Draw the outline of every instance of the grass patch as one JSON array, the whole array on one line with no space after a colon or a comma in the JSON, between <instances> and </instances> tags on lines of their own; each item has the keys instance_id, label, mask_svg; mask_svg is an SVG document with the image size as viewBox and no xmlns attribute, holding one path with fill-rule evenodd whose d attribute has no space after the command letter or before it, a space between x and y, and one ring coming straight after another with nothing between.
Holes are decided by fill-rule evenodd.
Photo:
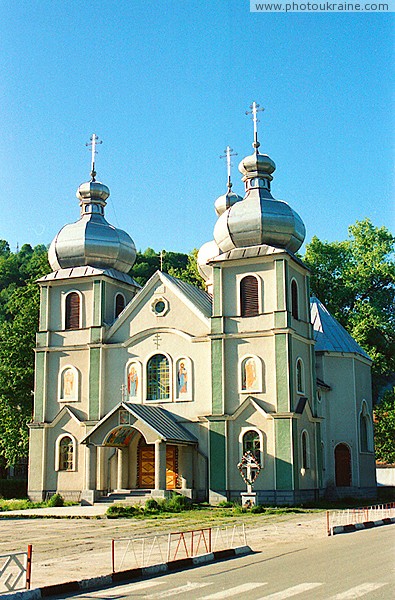
<instances>
[{"instance_id":1,"label":"grass patch","mask_svg":"<svg viewBox=\"0 0 395 600\"><path fill-rule=\"evenodd\" d=\"M60 494L54 494L48 501L36 502L31 502L28 498L18 499L4 499L0 498L0 511L9 511L42 508L50 507L71 506L79 503L74 502L65 502L63 498Z\"/></svg>"}]
</instances>

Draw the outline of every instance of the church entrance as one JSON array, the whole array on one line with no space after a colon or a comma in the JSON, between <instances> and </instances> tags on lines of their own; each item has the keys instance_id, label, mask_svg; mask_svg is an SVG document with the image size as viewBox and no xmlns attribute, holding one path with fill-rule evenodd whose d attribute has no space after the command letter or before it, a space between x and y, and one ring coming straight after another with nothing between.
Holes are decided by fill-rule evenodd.
<instances>
[{"instance_id":1,"label":"church entrance","mask_svg":"<svg viewBox=\"0 0 395 600\"><path fill-rule=\"evenodd\" d=\"M350 449L347 444L341 443L336 446L335 451L335 479L337 487L347 487L352 485L351 458L351 454Z\"/></svg>"},{"instance_id":2,"label":"church entrance","mask_svg":"<svg viewBox=\"0 0 395 600\"><path fill-rule=\"evenodd\" d=\"M152 444L146 444L142 437L138 445L138 488L143 489L154 489L155 485L155 446ZM176 489L178 487L178 448L174 445L166 445L166 489L171 490Z\"/></svg>"}]
</instances>

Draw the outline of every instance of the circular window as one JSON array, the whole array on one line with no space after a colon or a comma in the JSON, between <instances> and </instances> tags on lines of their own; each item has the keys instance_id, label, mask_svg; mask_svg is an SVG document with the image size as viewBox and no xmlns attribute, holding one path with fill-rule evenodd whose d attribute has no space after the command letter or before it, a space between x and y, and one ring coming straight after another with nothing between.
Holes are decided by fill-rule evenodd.
<instances>
[{"instance_id":1,"label":"circular window","mask_svg":"<svg viewBox=\"0 0 395 600\"><path fill-rule=\"evenodd\" d=\"M155 313L159 314L163 313L166 307L164 301L162 300L158 300L154 305L154 309Z\"/></svg>"}]
</instances>

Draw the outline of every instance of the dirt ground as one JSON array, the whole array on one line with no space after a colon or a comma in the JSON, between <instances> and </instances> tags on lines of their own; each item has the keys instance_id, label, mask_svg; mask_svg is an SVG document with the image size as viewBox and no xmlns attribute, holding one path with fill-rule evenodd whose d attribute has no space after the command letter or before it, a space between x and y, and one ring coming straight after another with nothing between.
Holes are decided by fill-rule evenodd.
<instances>
[{"instance_id":1,"label":"dirt ground","mask_svg":"<svg viewBox=\"0 0 395 600\"><path fill-rule=\"evenodd\" d=\"M69 519L37 518L33 519L13 518L0 520L0 554L23 551L32 543L33 549L32 572L32 588L40 586L109 574L111 570L111 539L128 538L139 536L148 536L200 527L198 522L187 522L178 516L164 520L144 520L122 519L110 520L105 518L87 519ZM279 516L248 515L246 519L241 518L229 520L229 524L241 524L245 521L247 543L255 551L262 551L277 544L279 551L291 544L314 538L326 538L325 512L302 514L290 514Z\"/></svg>"}]
</instances>

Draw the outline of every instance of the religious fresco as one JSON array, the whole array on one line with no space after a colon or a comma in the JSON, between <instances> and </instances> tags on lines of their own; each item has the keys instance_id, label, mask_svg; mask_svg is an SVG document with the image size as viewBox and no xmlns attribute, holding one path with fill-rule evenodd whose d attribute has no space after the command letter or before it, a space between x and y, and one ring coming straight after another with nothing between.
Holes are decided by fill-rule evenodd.
<instances>
[{"instance_id":1,"label":"religious fresco","mask_svg":"<svg viewBox=\"0 0 395 600\"><path fill-rule=\"evenodd\" d=\"M134 431L130 426L120 426L110 432L105 441L103 445L109 447L126 447L130 444Z\"/></svg>"},{"instance_id":2,"label":"religious fresco","mask_svg":"<svg viewBox=\"0 0 395 600\"><path fill-rule=\"evenodd\" d=\"M256 391L259 387L257 368L256 360L251 357L244 360L242 364L242 390L247 391Z\"/></svg>"},{"instance_id":3,"label":"religious fresco","mask_svg":"<svg viewBox=\"0 0 395 600\"><path fill-rule=\"evenodd\" d=\"M63 371L62 376L62 386L61 395L62 399L68 400L72 400L76 399L76 385L77 387L76 376L74 370L70 368L68 368Z\"/></svg>"},{"instance_id":4,"label":"religious fresco","mask_svg":"<svg viewBox=\"0 0 395 600\"><path fill-rule=\"evenodd\" d=\"M177 376L178 392L178 396L180 397L188 395L189 390L188 387L188 364L185 359L181 359L178 363Z\"/></svg>"},{"instance_id":5,"label":"religious fresco","mask_svg":"<svg viewBox=\"0 0 395 600\"><path fill-rule=\"evenodd\" d=\"M137 397L138 392L139 380L137 366L134 362L128 367L127 382L128 392L129 396L133 397Z\"/></svg>"}]
</instances>

